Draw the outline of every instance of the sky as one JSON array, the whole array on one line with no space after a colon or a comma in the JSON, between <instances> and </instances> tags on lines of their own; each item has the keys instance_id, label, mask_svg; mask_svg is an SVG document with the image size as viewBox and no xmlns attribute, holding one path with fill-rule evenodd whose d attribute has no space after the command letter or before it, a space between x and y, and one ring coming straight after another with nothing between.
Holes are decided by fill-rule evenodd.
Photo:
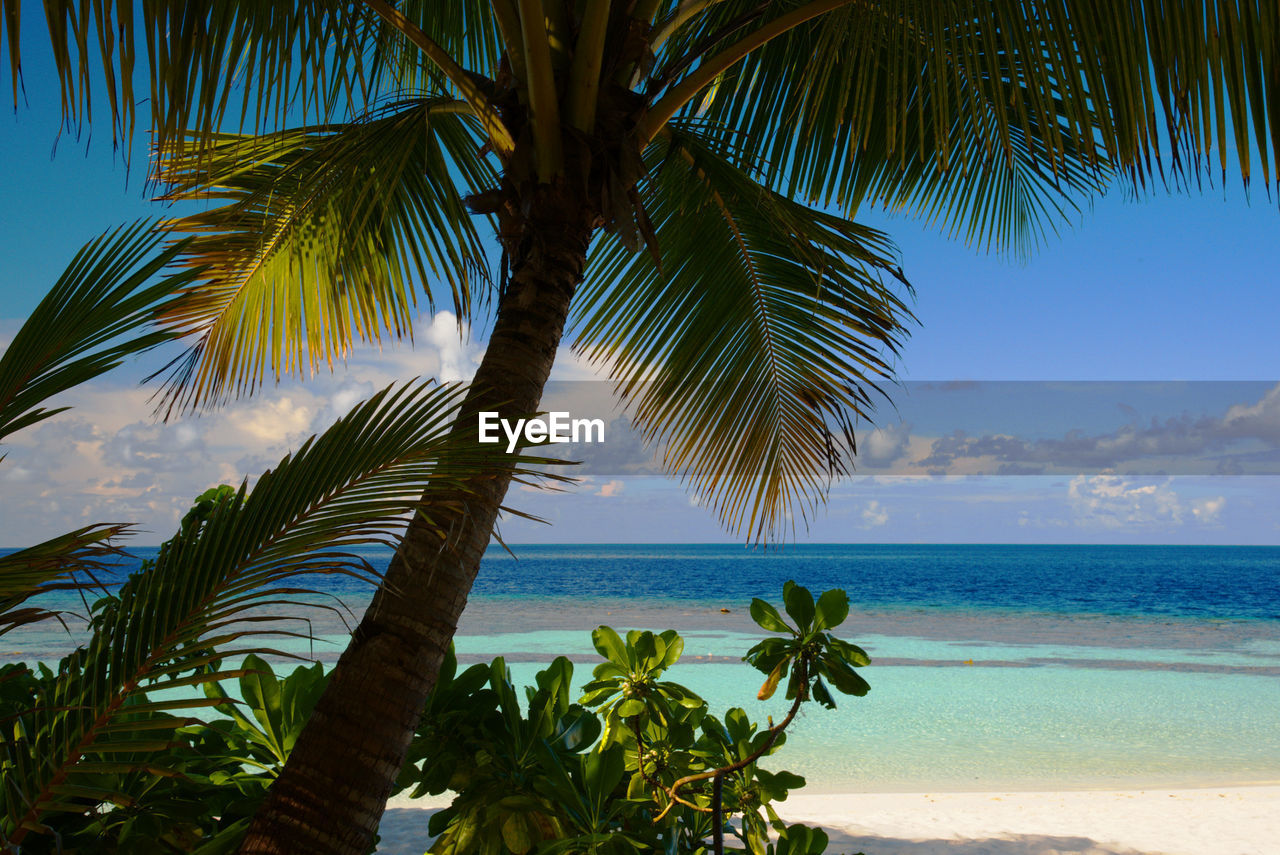
<instances>
[{"instance_id":1,"label":"sky","mask_svg":"<svg viewBox=\"0 0 1280 855\"><path fill-rule=\"evenodd\" d=\"M1157 195L1139 201L1105 196L1026 262L977 251L914 219L863 211L858 221L886 229L899 245L919 321L896 366L905 383L864 434L857 475L834 485L825 507L796 522L787 539L820 542L1280 543L1280 342L1274 322L1280 315L1280 217L1275 196L1230 179L1191 195ZM140 545L163 541L199 491L261 472L365 396L388 383L420 375L465 379L484 352L482 334L459 338L453 316L422 312L413 347L361 348L332 376L282 384L211 414L158 424L147 401L154 389L139 384L156 360L128 365L66 397L73 410L13 438L0 465L0 546L15 547L94 521L137 521ZM164 211L146 200L141 158L128 170L103 129L92 139L59 135L56 91L28 58L24 103L0 117L0 348L82 244L108 228ZM643 450L601 383L566 347L556 365L560 394L610 423L604 447L572 449L590 459L577 486L557 494L514 488L509 503L547 521L504 520L502 534L509 542L741 542Z\"/></svg>"}]
</instances>

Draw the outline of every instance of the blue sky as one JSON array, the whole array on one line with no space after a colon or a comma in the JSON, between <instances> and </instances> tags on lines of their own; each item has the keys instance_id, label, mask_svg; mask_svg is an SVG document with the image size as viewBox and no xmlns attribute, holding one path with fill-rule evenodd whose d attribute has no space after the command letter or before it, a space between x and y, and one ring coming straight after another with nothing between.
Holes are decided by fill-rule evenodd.
<instances>
[{"instance_id":1,"label":"blue sky","mask_svg":"<svg viewBox=\"0 0 1280 855\"><path fill-rule=\"evenodd\" d=\"M1201 193L1130 201L1115 194L1100 201L1026 263L973 250L919 221L869 212L858 219L887 229L901 247L905 272L918 289L916 329L898 367L906 380L1133 381L1271 381L1246 387L1217 383L1190 384L1160 403L1134 385L1088 404L1042 399L1034 383L994 410L978 397L943 405L927 419L917 414L913 434L923 444L963 426L971 440L987 435L1045 438L1080 429L1097 438L1131 424L1182 417L1224 421L1231 407L1256 408L1253 453L1269 450L1270 426L1280 420L1265 393L1280 376L1280 340L1273 328L1280 311L1280 218L1274 197L1255 185L1250 203L1237 180ZM13 546L90 521L138 520L148 532L139 541L156 542L166 536L191 497L210 484L259 472L360 397L388 382L426 372L465 377L482 350L482 340L458 341L449 318L423 316L415 350L362 351L338 374L307 385L288 383L220 413L161 427L151 420L140 366L126 367L71 398L77 409L17 439L0 469L0 545ZM899 466L836 485L830 503L798 537L822 541L1141 542L1280 543L1280 494L1269 475L1221 477L1186 462L1136 469L1129 460L1119 470L1054 468L1036 476L998 476L994 469L942 476ZM159 211L145 200L141 158L129 175L102 128L91 141L57 137L58 119L51 82L27 72L27 105L0 118L0 344L16 328L81 244L106 228ZM517 491L512 501L554 525L507 521L503 535L514 541L693 541L733 539L673 479L601 471L575 490L558 496ZM589 375L566 355L559 376L572 379Z\"/></svg>"}]
</instances>

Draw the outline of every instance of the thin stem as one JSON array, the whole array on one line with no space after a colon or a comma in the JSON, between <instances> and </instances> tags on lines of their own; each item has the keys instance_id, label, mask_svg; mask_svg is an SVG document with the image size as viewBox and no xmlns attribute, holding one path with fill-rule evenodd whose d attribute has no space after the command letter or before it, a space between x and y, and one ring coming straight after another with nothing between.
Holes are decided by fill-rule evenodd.
<instances>
[{"instance_id":1,"label":"thin stem","mask_svg":"<svg viewBox=\"0 0 1280 855\"><path fill-rule=\"evenodd\" d=\"M723 774L717 774L714 779L712 800L713 832L713 855L723 855L724 851L723 818L722 814L723 794Z\"/></svg>"},{"instance_id":2,"label":"thin stem","mask_svg":"<svg viewBox=\"0 0 1280 855\"><path fill-rule=\"evenodd\" d=\"M635 737L637 742L637 764L639 772L647 783L651 786L657 789L663 789L660 781L647 772L644 767L644 755L642 730L639 716L634 716L631 720Z\"/></svg>"},{"instance_id":3,"label":"thin stem","mask_svg":"<svg viewBox=\"0 0 1280 855\"><path fill-rule=\"evenodd\" d=\"M677 780L666 791L671 800L661 813L655 818L655 822L662 820L675 804L679 803L703 812L711 812L706 808L700 808L681 798L679 792L684 786L704 780L715 778L741 770L768 752L779 736L789 725L808 696L807 669L802 659L796 665L799 687L797 695L787 715L780 723L769 729L769 735L761 747L746 757L730 765L686 776Z\"/></svg>"},{"instance_id":4,"label":"thin stem","mask_svg":"<svg viewBox=\"0 0 1280 855\"><path fill-rule=\"evenodd\" d=\"M464 69L437 43L428 36L401 12L383 0L363 0L369 7L389 24L399 31L424 53L458 89L463 98L470 104L488 132L492 146L500 156L508 156L514 149L514 139L492 104Z\"/></svg>"},{"instance_id":5,"label":"thin stem","mask_svg":"<svg viewBox=\"0 0 1280 855\"><path fill-rule=\"evenodd\" d=\"M709 49L758 19L768 10L769 2L765 0L753 9L747 11L733 19L702 39L697 45L692 46L682 55L665 65L659 74L654 78L649 87L650 91L657 91L666 87L672 79L700 60Z\"/></svg>"},{"instance_id":6,"label":"thin stem","mask_svg":"<svg viewBox=\"0 0 1280 855\"><path fill-rule=\"evenodd\" d=\"M647 145L664 125L683 107L692 100L717 77L759 47L776 37L820 15L855 1L853 0L815 0L770 22L719 53L707 59L677 85L671 89L653 106L637 128L637 133L642 145Z\"/></svg>"},{"instance_id":7,"label":"thin stem","mask_svg":"<svg viewBox=\"0 0 1280 855\"><path fill-rule=\"evenodd\" d=\"M605 0L594 0L586 5L581 30L575 47L569 85L568 120L574 127L589 134L594 128L602 60L610 14L610 3Z\"/></svg>"},{"instance_id":8,"label":"thin stem","mask_svg":"<svg viewBox=\"0 0 1280 855\"><path fill-rule=\"evenodd\" d=\"M520 21L528 78L527 83L538 180L543 183L548 183L561 173L563 160L559 111L549 40L542 0L519 0Z\"/></svg>"},{"instance_id":9,"label":"thin stem","mask_svg":"<svg viewBox=\"0 0 1280 855\"><path fill-rule=\"evenodd\" d=\"M673 13L658 26L650 41L651 49L655 52L664 43L682 26L694 16L722 0L684 0Z\"/></svg>"}]
</instances>

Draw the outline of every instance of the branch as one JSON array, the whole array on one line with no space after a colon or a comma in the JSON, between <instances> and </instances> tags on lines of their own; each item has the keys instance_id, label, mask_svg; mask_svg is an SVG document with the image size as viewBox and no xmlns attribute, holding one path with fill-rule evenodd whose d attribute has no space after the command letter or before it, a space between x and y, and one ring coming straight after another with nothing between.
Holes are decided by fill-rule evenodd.
<instances>
[{"instance_id":1,"label":"branch","mask_svg":"<svg viewBox=\"0 0 1280 855\"><path fill-rule=\"evenodd\" d=\"M594 128L598 98L602 59L608 28L610 7L607 2L587 3L580 33L575 47L569 82L568 119L575 128L589 134Z\"/></svg>"},{"instance_id":2,"label":"branch","mask_svg":"<svg viewBox=\"0 0 1280 855\"><path fill-rule=\"evenodd\" d=\"M790 724L808 695L807 678L807 669L802 661L797 663L797 670L801 687L786 717L777 725L770 728L768 737L759 749L742 759L730 765L686 776L677 780L666 791L671 801L655 819L655 823L661 821L677 802L700 812L710 813L711 809L697 806L679 797L679 790L689 784L733 773L742 769L754 762L769 751L779 736Z\"/></svg>"},{"instance_id":3,"label":"branch","mask_svg":"<svg viewBox=\"0 0 1280 855\"><path fill-rule=\"evenodd\" d=\"M518 13L512 0L491 0L492 9L502 35L512 75L520 84L524 82L526 74Z\"/></svg>"},{"instance_id":4,"label":"branch","mask_svg":"<svg viewBox=\"0 0 1280 855\"><path fill-rule=\"evenodd\" d=\"M650 41L650 47L654 52L690 19L700 12L723 0L684 0L674 12L659 25Z\"/></svg>"},{"instance_id":5,"label":"branch","mask_svg":"<svg viewBox=\"0 0 1280 855\"><path fill-rule=\"evenodd\" d=\"M640 722L640 718L638 715L631 718L633 730L637 743L637 767L639 772L646 782L656 789L663 789L661 782L645 770L644 765L644 756L642 728Z\"/></svg>"},{"instance_id":6,"label":"branch","mask_svg":"<svg viewBox=\"0 0 1280 855\"><path fill-rule=\"evenodd\" d=\"M364 0L367 6L419 48L445 75L456 86L463 97L470 105L487 130L494 150L502 157L510 156L515 146L514 139L493 105L468 74L446 50L428 36L401 12L383 0Z\"/></svg>"},{"instance_id":7,"label":"branch","mask_svg":"<svg viewBox=\"0 0 1280 855\"><path fill-rule=\"evenodd\" d=\"M526 84L529 99L530 121L533 131L538 181L546 183L561 173L563 160L559 111L549 40L542 0L519 0L521 30L528 77Z\"/></svg>"},{"instance_id":8,"label":"branch","mask_svg":"<svg viewBox=\"0 0 1280 855\"><path fill-rule=\"evenodd\" d=\"M652 141L662 127L683 107L692 100L717 77L759 47L771 40L822 14L853 2L855 0L814 0L805 5L779 17L702 63L655 104L638 126L637 131L642 147Z\"/></svg>"}]
</instances>

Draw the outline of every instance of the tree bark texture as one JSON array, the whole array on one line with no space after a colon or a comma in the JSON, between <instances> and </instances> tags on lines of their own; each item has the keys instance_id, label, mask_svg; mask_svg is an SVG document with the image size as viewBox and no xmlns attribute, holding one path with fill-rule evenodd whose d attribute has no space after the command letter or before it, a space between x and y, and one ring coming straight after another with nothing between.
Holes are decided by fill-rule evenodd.
<instances>
[{"instance_id":1,"label":"tree bark texture","mask_svg":"<svg viewBox=\"0 0 1280 855\"><path fill-rule=\"evenodd\" d=\"M468 597L513 472L504 444L496 444L492 462L469 477L464 489L432 489L426 493L428 524L419 515L410 526L380 586L278 780L272 785L239 850L244 855L364 855L371 850L374 834ZM535 187L524 211L510 211L501 236L510 256L511 274L501 297L490 341L454 429L475 432L479 410L497 411L505 417L524 417L536 412L560 342L574 291L582 279L587 249L596 221L582 201L558 186Z\"/></svg>"}]
</instances>

